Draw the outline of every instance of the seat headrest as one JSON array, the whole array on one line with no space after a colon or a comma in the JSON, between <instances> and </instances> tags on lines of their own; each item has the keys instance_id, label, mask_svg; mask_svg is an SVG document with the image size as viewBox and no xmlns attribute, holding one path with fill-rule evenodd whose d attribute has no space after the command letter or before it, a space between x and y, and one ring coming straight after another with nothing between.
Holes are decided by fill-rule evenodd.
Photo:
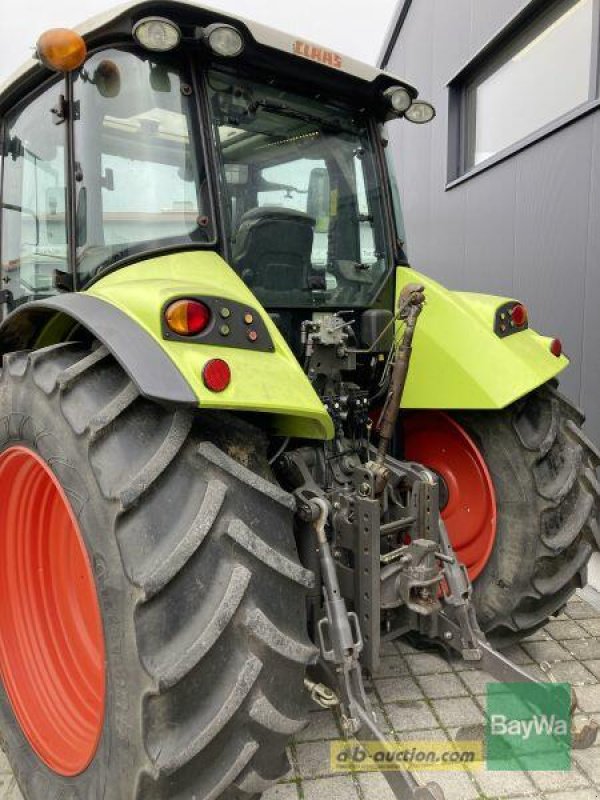
<instances>
[{"instance_id":1,"label":"seat headrest","mask_svg":"<svg viewBox=\"0 0 600 800\"><path fill-rule=\"evenodd\" d=\"M316 220L304 212L295 209L275 206L264 206L251 209L243 214L240 221L240 225L246 222L257 220L291 220L304 222L314 227L316 224Z\"/></svg>"}]
</instances>

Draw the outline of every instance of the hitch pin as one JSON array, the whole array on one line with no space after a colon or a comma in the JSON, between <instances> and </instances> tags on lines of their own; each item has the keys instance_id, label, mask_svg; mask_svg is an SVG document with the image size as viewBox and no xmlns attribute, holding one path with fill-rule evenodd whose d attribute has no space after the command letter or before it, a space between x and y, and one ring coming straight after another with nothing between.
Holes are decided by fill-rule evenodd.
<instances>
[{"instance_id":1,"label":"hitch pin","mask_svg":"<svg viewBox=\"0 0 600 800\"><path fill-rule=\"evenodd\" d=\"M304 683L306 688L309 693L312 700L320 707L324 709L330 709L339 705L339 699L336 693L324 684L312 681L308 678L305 678Z\"/></svg>"}]
</instances>

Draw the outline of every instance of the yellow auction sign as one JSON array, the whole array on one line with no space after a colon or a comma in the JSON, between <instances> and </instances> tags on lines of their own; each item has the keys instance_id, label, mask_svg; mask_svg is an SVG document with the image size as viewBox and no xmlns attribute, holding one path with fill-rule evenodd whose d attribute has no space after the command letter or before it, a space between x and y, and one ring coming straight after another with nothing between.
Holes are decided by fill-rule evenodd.
<instances>
[{"instance_id":1,"label":"yellow auction sign","mask_svg":"<svg viewBox=\"0 0 600 800\"><path fill-rule=\"evenodd\" d=\"M385 743L374 741L359 743L339 740L331 743L330 750L330 766L333 771L344 772L350 771L365 772L433 770L444 771L482 768L485 762L484 741L465 741L445 742L426 740L415 740Z\"/></svg>"}]
</instances>

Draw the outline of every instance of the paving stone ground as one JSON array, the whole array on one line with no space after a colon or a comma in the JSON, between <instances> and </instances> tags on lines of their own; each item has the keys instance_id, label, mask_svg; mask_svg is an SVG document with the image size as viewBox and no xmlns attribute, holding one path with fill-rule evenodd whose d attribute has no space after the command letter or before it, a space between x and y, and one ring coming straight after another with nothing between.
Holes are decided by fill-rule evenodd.
<instances>
[{"instance_id":1,"label":"paving stone ground","mask_svg":"<svg viewBox=\"0 0 600 800\"><path fill-rule=\"evenodd\" d=\"M386 645L382 668L370 687L372 700L377 709L380 723L395 739L450 740L462 726L476 725L483 721L486 685L491 677L456 660L450 663L435 654L417 651L404 641ZM558 617L542 630L508 652L513 659L541 677L540 663L549 662L555 678L576 686L581 709L578 718L591 718L600 723L600 610L577 596ZM600 800L600 740L592 749L573 751L571 770L567 772L490 772L483 770L455 772L420 773L428 779L437 780L444 788L447 800L499 800L503 798L537 800ZM262 800L394 800L394 796L380 775L332 775L329 764L330 741L341 738L340 723L333 712L314 710L308 727L294 739L289 752L292 768L286 779L264 795ZM23 800L7 762L0 752L0 800Z\"/></svg>"}]
</instances>

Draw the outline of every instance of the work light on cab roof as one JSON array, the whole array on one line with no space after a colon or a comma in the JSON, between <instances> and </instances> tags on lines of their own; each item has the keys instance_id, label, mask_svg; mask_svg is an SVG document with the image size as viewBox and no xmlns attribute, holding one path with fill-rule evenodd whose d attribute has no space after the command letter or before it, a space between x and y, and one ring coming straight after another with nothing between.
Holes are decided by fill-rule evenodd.
<instances>
[{"instance_id":1,"label":"work light on cab roof","mask_svg":"<svg viewBox=\"0 0 600 800\"><path fill-rule=\"evenodd\" d=\"M146 49L159 52L167 52L177 47L181 40L181 32L178 26L170 20L159 17L151 17L142 19L134 25L132 33L137 42Z\"/></svg>"}]
</instances>

